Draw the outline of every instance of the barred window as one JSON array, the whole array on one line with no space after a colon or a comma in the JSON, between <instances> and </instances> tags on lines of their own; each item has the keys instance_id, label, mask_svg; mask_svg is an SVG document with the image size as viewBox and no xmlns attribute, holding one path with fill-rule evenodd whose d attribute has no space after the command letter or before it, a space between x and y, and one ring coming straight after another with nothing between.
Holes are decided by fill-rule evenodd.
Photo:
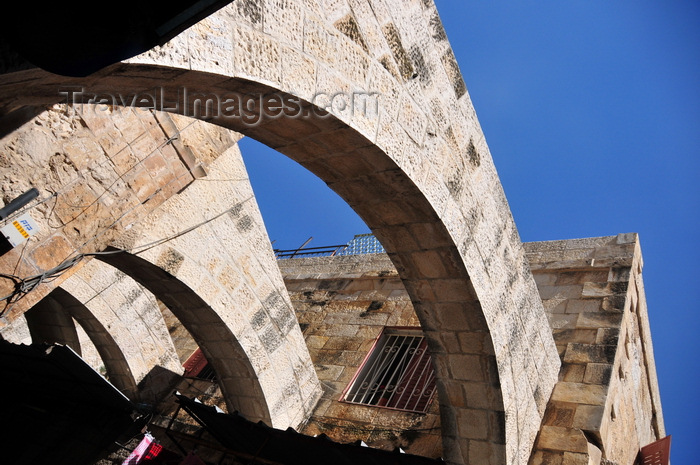
<instances>
[{"instance_id":1,"label":"barred window","mask_svg":"<svg viewBox=\"0 0 700 465\"><path fill-rule=\"evenodd\" d=\"M197 348L184 363L183 366L185 370L183 377L188 378L196 378L216 382L217 378L216 374L211 366L208 362L200 348Z\"/></svg>"},{"instance_id":2,"label":"barred window","mask_svg":"<svg viewBox=\"0 0 700 465\"><path fill-rule=\"evenodd\" d=\"M386 328L378 339L343 395L343 401L352 403L376 406L423 413L427 411L435 392L435 376L425 339L419 329Z\"/></svg>"}]
</instances>

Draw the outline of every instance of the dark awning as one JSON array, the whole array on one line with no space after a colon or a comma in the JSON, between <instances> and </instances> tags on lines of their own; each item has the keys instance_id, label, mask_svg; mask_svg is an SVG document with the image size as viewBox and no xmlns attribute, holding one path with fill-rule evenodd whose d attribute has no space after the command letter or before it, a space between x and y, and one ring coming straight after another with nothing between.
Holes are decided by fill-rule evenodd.
<instances>
[{"instance_id":1,"label":"dark awning","mask_svg":"<svg viewBox=\"0 0 700 465\"><path fill-rule=\"evenodd\" d=\"M443 465L444 461L419 456L364 447L358 444L344 444L335 442L324 436L313 437L300 434L290 428L286 430L274 429L261 422L253 423L239 415L220 413L213 407L208 406L181 395L177 395L178 401L182 408L214 437L225 448L249 457L255 457L261 461L251 463L275 463L285 465Z\"/></svg>"},{"instance_id":2,"label":"dark awning","mask_svg":"<svg viewBox=\"0 0 700 465\"><path fill-rule=\"evenodd\" d=\"M86 76L106 66L137 55L165 42L230 2L232 0L122 0L97 3L74 0L41 3L29 1L13 2L12 9L6 7L0 20L0 36L15 52L34 65L56 74L71 76Z\"/></svg>"},{"instance_id":3,"label":"dark awning","mask_svg":"<svg viewBox=\"0 0 700 465\"><path fill-rule=\"evenodd\" d=\"M125 433L140 429L142 424L134 421L136 406L104 378L89 366L70 347L58 345L18 345L0 340L0 363L2 367L2 380L0 384L0 395L3 400L2 411L3 433L0 437L2 462L15 465L32 464L72 465L91 464L106 450L114 446L114 441Z\"/></svg>"}]
</instances>

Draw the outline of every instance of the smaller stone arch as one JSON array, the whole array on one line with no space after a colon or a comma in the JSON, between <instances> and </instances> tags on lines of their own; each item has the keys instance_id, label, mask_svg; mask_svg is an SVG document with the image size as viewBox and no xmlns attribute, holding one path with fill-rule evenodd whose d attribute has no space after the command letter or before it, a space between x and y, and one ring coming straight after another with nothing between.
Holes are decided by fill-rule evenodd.
<instances>
[{"instance_id":1,"label":"smaller stone arch","mask_svg":"<svg viewBox=\"0 0 700 465\"><path fill-rule=\"evenodd\" d=\"M251 419L265 421L278 428L296 427L306 420L320 397L321 387L280 273L237 147L230 147L207 165L207 179L196 179L183 191L166 201L151 214L134 223L129 235L119 239L120 247L135 253L102 253L97 257L128 274L152 292L174 314L193 337L219 376L222 391L230 410L236 410ZM188 124L185 119L175 118L179 123Z\"/></svg>"},{"instance_id":2,"label":"smaller stone arch","mask_svg":"<svg viewBox=\"0 0 700 465\"><path fill-rule=\"evenodd\" d=\"M203 299L182 282L160 268L144 259L126 252L100 255L99 260L111 265L130 276L151 292L169 308L192 335L218 375L219 383L230 411L237 411L252 421L260 421L271 422L270 414L260 385L246 353L228 326Z\"/></svg>"},{"instance_id":3,"label":"smaller stone arch","mask_svg":"<svg viewBox=\"0 0 700 465\"><path fill-rule=\"evenodd\" d=\"M112 336L84 304L64 289L56 288L46 297L39 304L68 315L76 320L84 330L94 345L104 364L107 377L114 386L130 398L134 398L138 390L137 384L124 354Z\"/></svg>"},{"instance_id":4,"label":"smaller stone arch","mask_svg":"<svg viewBox=\"0 0 700 465\"><path fill-rule=\"evenodd\" d=\"M62 305L49 295L25 313L27 323L32 339L32 343L47 343L51 344L56 343L67 345L79 355L81 355L81 349L77 330L71 316Z\"/></svg>"},{"instance_id":5,"label":"smaller stone arch","mask_svg":"<svg viewBox=\"0 0 700 465\"><path fill-rule=\"evenodd\" d=\"M97 260L88 260L60 286L83 303L112 336L126 357L137 383L141 382L154 366L159 366L178 374L182 371L175 349L164 322L156 299L135 281L119 271Z\"/></svg>"}]
</instances>

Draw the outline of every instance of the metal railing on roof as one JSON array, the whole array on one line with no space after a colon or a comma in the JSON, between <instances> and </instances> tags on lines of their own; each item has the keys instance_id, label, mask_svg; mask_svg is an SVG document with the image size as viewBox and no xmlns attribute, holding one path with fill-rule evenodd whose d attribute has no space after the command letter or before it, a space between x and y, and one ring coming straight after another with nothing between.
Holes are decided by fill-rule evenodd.
<instances>
[{"instance_id":1,"label":"metal railing on roof","mask_svg":"<svg viewBox=\"0 0 700 465\"><path fill-rule=\"evenodd\" d=\"M289 249L285 250L275 249L274 251L277 259L285 259L306 257L339 256L380 253L386 252L383 247L373 234L362 234L360 235L355 235L353 239L346 244L340 245L334 245L319 247L305 247L313 238L309 238L303 245L296 249Z\"/></svg>"}]
</instances>

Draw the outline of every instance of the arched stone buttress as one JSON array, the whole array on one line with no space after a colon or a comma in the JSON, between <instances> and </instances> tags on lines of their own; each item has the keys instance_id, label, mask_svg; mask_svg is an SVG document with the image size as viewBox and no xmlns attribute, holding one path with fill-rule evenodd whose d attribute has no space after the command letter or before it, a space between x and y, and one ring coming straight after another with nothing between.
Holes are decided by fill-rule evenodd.
<instances>
[{"instance_id":1,"label":"arched stone buttress","mask_svg":"<svg viewBox=\"0 0 700 465\"><path fill-rule=\"evenodd\" d=\"M41 301L51 308L59 309L68 314L78 322L94 345L102 360L107 377L112 384L129 398L134 399L138 391L137 384L124 354L110 333L82 302L62 288L56 288ZM100 367L92 367L97 369Z\"/></svg>"},{"instance_id":2,"label":"arched stone buttress","mask_svg":"<svg viewBox=\"0 0 700 465\"><path fill-rule=\"evenodd\" d=\"M249 135L293 158L323 179L355 209L384 245L407 287L434 352L441 398L444 451L449 463L526 463L550 393L557 378L559 360L536 287L480 127L432 2L415 0L403 2L399 8L381 0L372 0L361 16L341 0L328 9L313 1L261 5L257 2L236 2L186 31L161 48L103 70L83 80L68 79L35 70L17 72L0 79L0 102L5 109L60 101L56 88L71 85L90 94L124 96L137 105L153 106L155 88L167 110L183 113L193 111L192 101L173 106L186 89L190 98L239 94L252 96L270 112L278 113L280 99L301 104L272 118L242 118L229 115L188 114ZM361 93L380 96L375 112L359 112L362 101L328 106L318 96L349 96ZM373 40L362 43L336 27L347 14L362 30L375 32ZM333 115L324 115L318 107L329 109Z\"/></svg>"},{"instance_id":3,"label":"arched stone buttress","mask_svg":"<svg viewBox=\"0 0 700 465\"><path fill-rule=\"evenodd\" d=\"M31 308L25 315L33 343L45 343L52 344L56 343L66 345L72 349L79 355L81 355L81 349L77 331L71 315L54 299L49 295L43 299L36 305Z\"/></svg>"},{"instance_id":4,"label":"arched stone buttress","mask_svg":"<svg viewBox=\"0 0 700 465\"><path fill-rule=\"evenodd\" d=\"M196 180L177 196L167 200L156 210L133 227L131 233L123 238L124 246L137 252L138 256L125 253L98 255L99 259L111 264L128 274L148 288L167 306L194 338L219 376L219 382L229 407L254 420L263 420L277 427L297 426L307 419L319 398L321 388L273 254L238 148L233 146L221 154L207 166L207 178ZM177 124L190 124L184 119Z\"/></svg>"},{"instance_id":5,"label":"arched stone buttress","mask_svg":"<svg viewBox=\"0 0 700 465\"><path fill-rule=\"evenodd\" d=\"M230 410L239 412L252 421L260 421L271 422L266 403L262 402L264 396L252 367L245 352L225 323L207 303L187 286L160 268L137 256L125 252L101 256L101 260L119 269L133 278L155 295L170 309L193 336L218 375L219 383Z\"/></svg>"}]
</instances>

